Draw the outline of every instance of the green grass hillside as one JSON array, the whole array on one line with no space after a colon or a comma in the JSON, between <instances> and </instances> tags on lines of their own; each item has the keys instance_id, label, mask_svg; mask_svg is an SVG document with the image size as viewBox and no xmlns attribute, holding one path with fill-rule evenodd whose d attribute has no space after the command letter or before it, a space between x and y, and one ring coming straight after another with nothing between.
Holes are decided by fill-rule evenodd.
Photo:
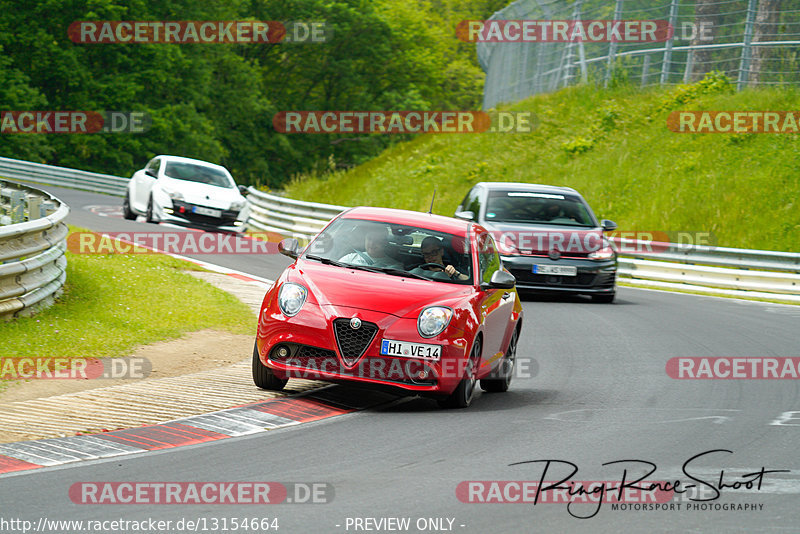
<instances>
[{"instance_id":1,"label":"green grass hillside","mask_svg":"<svg viewBox=\"0 0 800 534\"><path fill-rule=\"evenodd\" d=\"M627 87L602 90L589 86L568 88L553 94L536 96L504 109L534 111L540 125L530 134L430 134L393 146L372 161L352 169L323 176L308 175L295 178L285 191L290 198L345 205L375 205L427 211L434 185L438 190L434 212L451 215L470 186L480 181L513 181L570 186L585 195L598 217L613 219L623 231L713 231L719 246L795 251L800 249L800 134L700 134L672 133L666 126L667 115L674 110L800 110L800 92L796 89L769 89L734 92L725 78L712 75L693 85L643 90Z\"/></svg>"}]
</instances>

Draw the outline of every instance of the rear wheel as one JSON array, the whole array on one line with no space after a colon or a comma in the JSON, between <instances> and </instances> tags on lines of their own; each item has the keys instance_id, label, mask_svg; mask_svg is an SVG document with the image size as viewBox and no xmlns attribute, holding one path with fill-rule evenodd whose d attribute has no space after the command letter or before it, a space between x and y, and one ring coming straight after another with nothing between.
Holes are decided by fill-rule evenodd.
<instances>
[{"instance_id":1,"label":"rear wheel","mask_svg":"<svg viewBox=\"0 0 800 534\"><path fill-rule=\"evenodd\" d=\"M130 200L129 193L126 193L123 203L122 207L123 213L123 217L128 220L134 220L137 218L137 214L132 211L130 207Z\"/></svg>"},{"instance_id":2,"label":"rear wheel","mask_svg":"<svg viewBox=\"0 0 800 534\"><path fill-rule=\"evenodd\" d=\"M464 376L457 387L450 396L437 401L440 407L447 408L466 408L471 404L477 384L477 378L478 364L481 352L481 341L478 337L473 345L473 349L467 362Z\"/></svg>"},{"instance_id":3,"label":"rear wheel","mask_svg":"<svg viewBox=\"0 0 800 534\"><path fill-rule=\"evenodd\" d=\"M282 390L288 381L288 379L284 379L278 378L270 368L262 363L260 359L257 344L256 342L254 346L252 364L252 372L253 380L256 386L262 389L278 391Z\"/></svg>"},{"instance_id":4,"label":"rear wheel","mask_svg":"<svg viewBox=\"0 0 800 534\"><path fill-rule=\"evenodd\" d=\"M615 293L597 294L591 295L593 302L602 303L612 303L615 298Z\"/></svg>"},{"instance_id":5,"label":"rear wheel","mask_svg":"<svg viewBox=\"0 0 800 534\"><path fill-rule=\"evenodd\" d=\"M508 348L500 365L496 372L496 378L491 378L481 379L480 385L483 390L489 392L503 392L508 391L513 375L517 345L520 330L516 327L510 341Z\"/></svg>"}]
</instances>

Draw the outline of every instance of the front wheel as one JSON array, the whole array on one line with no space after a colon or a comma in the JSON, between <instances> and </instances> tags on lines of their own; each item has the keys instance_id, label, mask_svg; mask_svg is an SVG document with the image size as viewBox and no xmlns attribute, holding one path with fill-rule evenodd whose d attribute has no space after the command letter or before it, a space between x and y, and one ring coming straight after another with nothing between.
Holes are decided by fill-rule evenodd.
<instances>
[{"instance_id":1,"label":"front wheel","mask_svg":"<svg viewBox=\"0 0 800 534\"><path fill-rule=\"evenodd\" d=\"M137 214L132 211L130 207L130 196L127 192L123 202L122 208L123 212L123 217L128 220L134 220L137 218Z\"/></svg>"},{"instance_id":2,"label":"front wheel","mask_svg":"<svg viewBox=\"0 0 800 534\"><path fill-rule=\"evenodd\" d=\"M269 390L278 391L282 390L288 381L288 379L284 379L278 378L270 368L262 363L260 359L258 350L257 343L254 343L253 357L252 362L252 374L253 380L256 386L262 389Z\"/></svg>"},{"instance_id":3,"label":"front wheel","mask_svg":"<svg viewBox=\"0 0 800 534\"><path fill-rule=\"evenodd\" d=\"M519 333L519 329L515 328L514 332L508 346L508 348L493 378L489 378L481 379L480 385L483 390L489 392L503 392L508 391L513 375Z\"/></svg>"},{"instance_id":4,"label":"front wheel","mask_svg":"<svg viewBox=\"0 0 800 534\"><path fill-rule=\"evenodd\" d=\"M473 399L477 381L478 364L480 359L481 351L481 341L479 337L473 345L473 349L467 362L464 376L457 387L450 396L437 401L440 407L447 408L464 408L469 407Z\"/></svg>"},{"instance_id":5,"label":"front wheel","mask_svg":"<svg viewBox=\"0 0 800 534\"><path fill-rule=\"evenodd\" d=\"M148 202L146 213L146 222L151 223L156 223L159 222L155 220L154 213L153 200L152 196L151 196Z\"/></svg>"}]
</instances>

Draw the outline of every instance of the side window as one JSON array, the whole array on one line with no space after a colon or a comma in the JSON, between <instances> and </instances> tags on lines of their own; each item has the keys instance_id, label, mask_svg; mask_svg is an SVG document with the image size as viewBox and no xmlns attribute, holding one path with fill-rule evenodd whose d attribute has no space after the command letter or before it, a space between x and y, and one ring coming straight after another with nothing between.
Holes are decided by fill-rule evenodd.
<instances>
[{"instance_id":1,"label":"side window","mask_svg":"<svg viewBox=\"0 0 800 534\"><path fill-rule=\"evenodd\" d=\"M478 218L480 209L480 188L472 188L463 199L458 211L473 211L476 220Z\"/></svg>"},{"instance_id":2,"label":"side window","mask_svg":"<svg viewBox=\"0 0 800 534\"><path fill-rule=\"evenodd\" d=\"M156 175L158 175L158 173L160 166L161 162L159 158L155 158L149 162L146 168L151 171Z\"/></svg>"},{"instance_id":3,"label":"side window","mask_svg":"<svg viewBox=\"0 0 800 534\"><path fill-rule=\"evenodd\" d=\"M481 281L486 283L490 282L492 276L501 266L500 258L492 236L488 233L481 233L478 237L478 248L480 272Z\"/></svg>"}]
</instances>

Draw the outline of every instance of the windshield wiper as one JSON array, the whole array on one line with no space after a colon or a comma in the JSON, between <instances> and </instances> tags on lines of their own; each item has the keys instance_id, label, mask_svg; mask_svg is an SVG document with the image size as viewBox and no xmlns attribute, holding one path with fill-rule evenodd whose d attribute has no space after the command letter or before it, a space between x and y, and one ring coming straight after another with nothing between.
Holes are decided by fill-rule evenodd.
<instances>
[{"instance_id":1,"label":"windshield wiper","mask_svg":"<svg viewBox=\"0 0 800 534\"><path fill-rule=\"evenodd\" d=\"M393 275L414 278L429 281L432 279L420 275L403 270L389 267L371 267L370 269L375 271Z\"/></svg>"},{"instance_id":2,"label":"windshield wiper","mask_svg":"<svg viewBox=\"0 0 800 534\"><path fill-rule=\"evenodd\" d=\"M318 261L324 264L332 265L340 267L351 267L351 265L333 260L332 259L310 254L306 254L305 257L306 258Z\"/></svg>"}]
</instances>

